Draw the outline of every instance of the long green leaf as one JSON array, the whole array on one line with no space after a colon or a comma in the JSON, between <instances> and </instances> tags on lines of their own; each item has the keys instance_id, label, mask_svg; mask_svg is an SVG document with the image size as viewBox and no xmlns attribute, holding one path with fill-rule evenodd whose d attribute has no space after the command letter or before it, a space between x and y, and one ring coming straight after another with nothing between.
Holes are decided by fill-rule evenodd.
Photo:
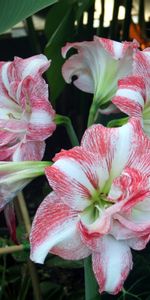
<instances>
[{"instance_id":1,"label":"long green leaf","mask_svg":"<svg viewBox=\"0 0 150 300\"><path fill-rule=\"evenodd\" d=\"M44 8L57 2L59 1L57 0L0 0L0 33L2 33L10 28L22 20L25 19L38 11Z\"/></svg>"},{"instance_id":2,"label":"long green leaf","mask_svg":"<svg viewBox=\"0 0 150 300\"><path fill-rule=\"evenodd\" d=\"M62 77L61 72L61 68L64 61L61 55L61 47L65 45L67 41L71 41L74 31L74 23L75 19L74 10L74 0L72 4L70 1L62 1L57 4L51 8L46 21L46 26L45 30L48 41L47 45L45 49L45 53L48 58L52 60L51 65L47 73L47 76L51 91L51 100L53 104L61 92L63 88L65 83Z\"/></svg>"}]
</instances>

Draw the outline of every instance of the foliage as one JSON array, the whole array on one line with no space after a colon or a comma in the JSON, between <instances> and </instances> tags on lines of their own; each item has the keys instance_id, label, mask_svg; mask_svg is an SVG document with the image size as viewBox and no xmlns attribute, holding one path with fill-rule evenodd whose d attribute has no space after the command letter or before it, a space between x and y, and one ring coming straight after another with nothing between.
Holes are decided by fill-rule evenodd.
<instances>
[{"instance_id":1,"label":"foliage","mask_svg":"<svg viewBox=\"0 0 150 300\"><path fill-rule=\"evenodd\" d=\"M1 22L0 25L0 33L2 33L10 28L20 21L21 21L32 15L34 13L58 1L59 0L24 0L20 1L16 0L10 1L12 0L8 0L4 1L0 1Z\"/></svg>"}]
</instances>

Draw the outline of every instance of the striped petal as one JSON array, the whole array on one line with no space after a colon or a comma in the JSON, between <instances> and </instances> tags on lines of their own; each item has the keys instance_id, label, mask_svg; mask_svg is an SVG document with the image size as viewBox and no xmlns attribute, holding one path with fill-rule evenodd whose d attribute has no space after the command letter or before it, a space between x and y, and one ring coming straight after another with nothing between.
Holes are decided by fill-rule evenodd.
<instances>
[{"instance_id":1,"label":"striped petal","mask_svg":"<svg viewBox=\"0 0 150 300\"><path fill-rule=\"evenodd\" d=\"M121 43L97 37L94 37L94 41L89 42L73 43L74 44L68 43L62 50L62 54L64 58L71 47L77 49L78 53L71 56L64 64L62 69L62 73L67 83L71 82L74 75L78 77L74 81L74 85L83 91L93 93L95 101L101 104L104 104L111 100L115 93L117 88L117 82L119 78L126 76L131 73L132 67L132 56L134 51L137 47L137 43L129 43L125 42L121 44Z\"/></svg>"},{"instance_id":2,"label":"striped petal","mask_svg":"<svg viewBox=\"0 0 150 300\"><path fill-rule=\"evenodd\" d=\"M133 231L134 232L134 236L136 237L149 235L150 227L150 197L145 197L145 199L136 204L132 209L130 214L117 214L115 215L115 219L119 221L121 224L132 232Z\"/></svg>"},{"instance_id":3,"label":"striped petal","mask_svg":"<svg viewBox=\"0 0 150 300\"><path fill-rule=\"evenodd\" d=\"M143 111L146 95L145 84L143 78L138 76L131 76L125 78L118 81L118 89L115 96L112 100L113 103L122 111L128 115L132 117L141 117L142 115L142 109Z\"/></svg>"},{"instance_id":4,"label":"striped petal","mask_svg":"<svg viewBox=\"0 0 150 300\"><path fill-rule=\"evenodd\" d=\"M111 294L116 294L122 289L124 281L125 281L129 273L129 272L132 268L132 257L130 249L127 244L123 241L119 241L115 240L112 236L106 236L101 239L99 239L99 252L93 252L92 257L93 270L96 278L99 285L100 291L100 293L104 291L105 291Z\"/></svg>"},{"instance_id":5,"label":"striped petal","mask_svg":"<svg viewBox=\"0 0 150 300\"><path fill-rule=\"evenodd\" d=\"M115 239L119 241L119 240L126 241L127 245L131 248L135 250L141 250L145 248L150 239L149 229L145 231L146 230L141 231L133 230L133 227L127 228L116 219L113 221L113 225L111 229L111 234Z\"/></svg>"},{"instance_id":6,"label":"striped petal","mask_svg":"<svg viewBox=\"0 0 150 300\"><path fill-rule=\"evenodd\" d=\"M134 57L134 62L133 69L135 74L139 74L137 75L143 77L145 83L146 89L146 97L145 104L144 106L142 115L143 119L143 128L146 134L150 137L150 97L150 70L149 72L150 64L150 48L148 48L142 51L138 51L136 55Z\"/></svg>"},{"instance_id":7,"label":"striped petal","mask_svg":"<svg viewBox=\"0 0 150 300\"><path fill-rule=\"evenodd\" d=\"M146 85L146 95L147 101L150 101L150 67L150 48L146 48L145 50L141 51L137 51L134 56L133 59L134 59L133 68L133 73L141 77L143 77L144 80Z\"/></svg>"},{"instance_id":8,"label":"striped petal","mask_svg":"<svg viewBox=\"0 0 150 300\"><path fill-rule=\"evenodd\" d=\"M120 176L114 179L109 192L108 197L110 201L124 201L123 209L126 210L131 209L137 203L141 201L147 197L150 193L150 185L148 177L144 175L139 170L132 168L125 168Z\"/></svg>"},{"instance_id":9,"label":"striped petal","mask_svg":"<svg viewBox=\"0 0 150 300\"><path fill-rule=\"evenodd\" d=\"M62 257L66 259L80 259L89 255L90 252L80 239L78 232L77 224L78 220L78 215L76 211L74 211L64 204L63 204L55 193L51 193L51 194L47 196L38 209L35 215L30 236L31 250L31 259L36 262L43 263L45 258L49 251Z\"/></svg>"},{"instance_id":10,"label":"striped petal","mask_svg":"<svg viewBox=\"0 0 150 300\"><path fill-rule=\"evenodd\" d=\"M109 175L108 189L111 185L113 179L120 175L124 168L129 165L133 163L134 165L134 160L138 159L142 153L143 149L139 141L143 144L143 147L150 145L148 139L143 136L143 132L139 121L135 119L131 119L128 123L121 127L117 128L106 128L101 125L94 125L88 129L86 131L82 139L81 144L83 148L87 150L95 153L101 157L105 158L107 163L110 176ZM138 156L136 158L135 152Z\"/></svg>"},{"instance_id":11,"label":"striped petal","mask_svg":"<svg viewBox=\"0 0 150 300\"><path fill-rule=\"evenodd\" d=\"M32 76L36 75L38 72L40 76L41 75L47 70L50 65L50 63L44 55L40 54L41 55L36 55L29 58L23 59L19 57L15 57L14 60L13 64L16 71L17 76L19 80L22 80L29 75Z\"/></svg>"},{"instance_id":12,"label":"striped petal","mask_svg":"<svg viewBox=\"0 0 150 300\"><path fill-rule=\"evenodd\" d=\"M48 88L44 81L36 75L35 77L28 76L27 78L23 80L19 87L18 98L21 99L21 105L23 112L22 117L26 122L26 139L36 141L42 141L49 137L53 132L55 130L56 126L53 120L55 115L55 112L52 107L48 99Z\"/></svg>"},{"instance_id":13,"label":"striped petal","mask_svg":"<svg viewBox=\"0 0 150 300\"><path fill-rule=\"evenodd\" d=\"M93 153L86 151L81 147L76 147L71 150L63 151L56 155L55 159L55 163L50 167L46 168L46 174L49 182L53 189L61 199L65 203L71 207L80 211L81 211L91 204L91 198L96 189L100 187L102 188L108 178L108 171L107 166L105 160L101 159Z\"/></svg>"},{"instance_id":14,"label":"striped petal","mask_svg":"<svg viewBox=\"0 0 150 300\"><path fill-rule=\"evenodd\" d=\"M25 140L24 142L20 142L15 149L11 157L11 160L14 161L23 161L38 160L36 161L42 160L45 150L45 142L31 141L27 142Z\"/></svg>"}]
</instances>

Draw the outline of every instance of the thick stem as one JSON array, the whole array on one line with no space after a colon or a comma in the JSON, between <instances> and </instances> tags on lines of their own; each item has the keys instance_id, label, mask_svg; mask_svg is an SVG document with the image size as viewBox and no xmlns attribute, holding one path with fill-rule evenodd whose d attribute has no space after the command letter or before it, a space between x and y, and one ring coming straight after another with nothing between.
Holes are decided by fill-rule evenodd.
<instances>
[{"instance_id":1,"label":"thick stem","mask_svg":"<svg viewBox=\"0 0 150 300\"><path fill-rule=\"evenodd\" d=\"M98 291L98 285L95 278L93 273L92 266L91 257L86 257L88 258L84 259L84 264L85 288L85 300L100 300L101 298L101 297Z\"/></svg>"},{"instance_id":2,"label":"thick stem","mask_svg":"<svg viewBox=\"0 0 150 300\"><path fill-rule=\"evenodd\" d=\"M25 246L22 244L18 245L8 246L6 247L7 246L4 247L0 247L0 255L12 253L21 251L25 249Z\"/></svg>"},{"instance_id":3,"label":"thick stem","mask_svg":"<svg viewBox=\"0 0 150 300\"><path fill-rule=\"evenodd\" d=\"M93 101L90 108L88 120L87 127L90 127L95 121L95 120L97 113L98 107L97 103L93 100Z\"/></svg>"},{"instance_id":4,"label":"thick stem","mask_svg":"<svg viewBox=\"0 0 150 300\"><path fill-rule=\"evenodd\" d=\"M18 202L20 210L22 217L25 227L26 231L29 236L30 233L31 225L29 216L26 204L24 198L23 193L21 192L19 192L17 196L18 198Z\"/></svg>"},{"instance_id":5,"label":"thick stem","mask_svg":"<svg viewBox=\"0 0 150 300\"><path fill-rule=\"evenodd\" d=\"M79 144L79 142L76 134L71 121L69 117L64 116L60 115L56 115L55 118L55 123L58 125L63 125L65 128L69 137L71 143L73 147L76 146L80 145Z\"/></svg>"},{"instance_id":6,"label":"thick stem","mask_svg":"<svg viewBox=\"0 0 150 300\"><path fill-rule=\"evenodd\" d=\"M23 171L27 170L27 172L38 169L36 170L41 174L45 172L44 171L45 167L46 167L52 164L52 162L46 161L26 161L14 162L10 162L4 161L6 162L0 162L0 172L6 172L11 170L11 172Z\"/></svg>"}]
</instances>

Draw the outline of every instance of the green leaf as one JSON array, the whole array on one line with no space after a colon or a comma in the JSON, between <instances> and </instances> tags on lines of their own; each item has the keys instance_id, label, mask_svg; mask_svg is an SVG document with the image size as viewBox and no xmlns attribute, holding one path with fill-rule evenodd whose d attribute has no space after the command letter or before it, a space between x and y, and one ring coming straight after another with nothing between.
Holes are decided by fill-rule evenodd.
<instances>
[{"instance_id":1,"label":"green leaf","mask_svg":"<svg viewBox=\"0 0 150 300\"><path fill-rule=\"evenodd\" d=\"M119 127L127 123L128 119L128 117L125 117L120 119L116 119L109 121L109 124L108 122L107 127L111 128L114 127Z\"/></svg>"},{"instance_id":2,"label":"green leaf","mask_svg":"<svg viewBox=\"0 0 150 300\"><path fill-rule=\"evenodd\" d=\"M0 0L0 33L2 33L10 28L22 20L25 19L38 11L44 8L57 2L59 1L57 0L10 0Z\"/></svg>"},{"instance_id":3,"label":"green leaf","mask_svg":"<svg viewBox=\"0 0 150 300\"><path fill-rule=\"evenodd\" d=\"M65 83L61 74L61 68L64 61L61 55L61 49L66 43L69 39L71 41L74 33L74 29L75 13L74 9L75 1L62 1L51 8L47 17L45 30L48 41L45 49L45 53L48 58L52 60L51 66L47 72L47 78L50 86L51 96L51 100L53 104L61 92L64 87Z\"/></svg>"}]
</instances>

